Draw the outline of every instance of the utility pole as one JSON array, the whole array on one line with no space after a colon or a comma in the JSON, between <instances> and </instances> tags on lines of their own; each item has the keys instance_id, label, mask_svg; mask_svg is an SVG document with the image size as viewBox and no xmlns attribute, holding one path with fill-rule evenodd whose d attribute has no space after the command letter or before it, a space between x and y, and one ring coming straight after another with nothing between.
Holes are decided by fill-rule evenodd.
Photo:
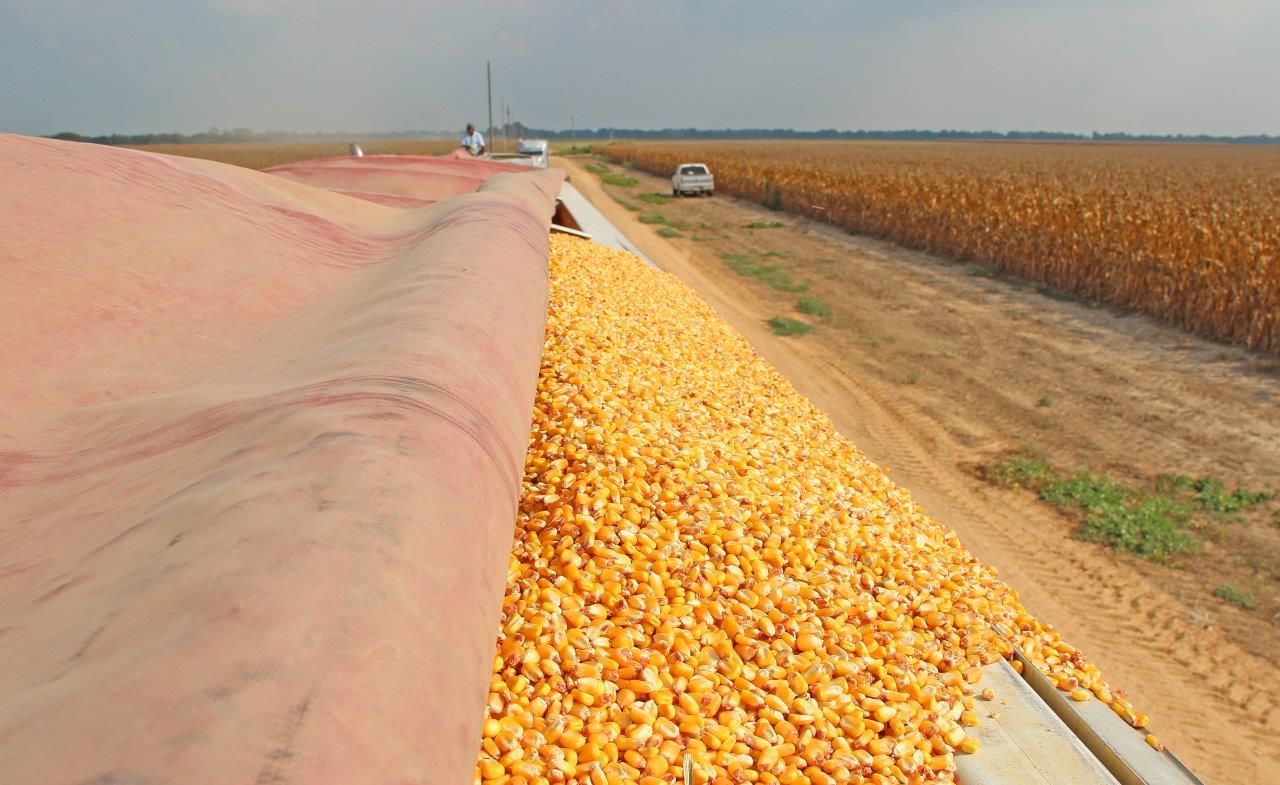
<instances>
[{"instance_id":1,"label":"utility pole","mask_svg":"<svg viewBox=\"0 0 1280 785\"><path fill-rule=\"evenodd\" d=\"M494 140L493 135L492 91L491 63L486 60L487 91L488 113L488 131L487 144L492 145Z\"/></svg>"},{"instance_id":2,"label":"utility pole","mask_svg":"<svg viewBox=\"0 0 1280 785\"><path fill-rule=\"evenodd\" d=\"M576 148L576 128L574 115L571 114L571 141L572 147Z\"/></svg>"}]
</instances>

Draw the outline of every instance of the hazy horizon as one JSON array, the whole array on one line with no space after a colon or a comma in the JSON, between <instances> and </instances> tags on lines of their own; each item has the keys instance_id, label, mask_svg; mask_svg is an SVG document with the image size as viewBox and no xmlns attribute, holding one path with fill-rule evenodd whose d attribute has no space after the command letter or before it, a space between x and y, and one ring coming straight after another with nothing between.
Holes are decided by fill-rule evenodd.
<instances>
[{"instance_id":1,"label":"hazy horizon","mask_svg":"<svg viewBox=\"0 0 1280 785\"><path fill-rule=\"evenodd\" d=\"M512 119L540 129L597 128L737 128L1097 132L1239 136L1280 133L1280 56L1280 4L1241 0L1222 3L1089 0L1074 4L923 0L904 6L820 1L780 10L763 1L570 3L552 9L516 0L479 0L463 5L388 0L176 0L140 10L75 0L0 0L0 129L30 134L193 133L216 127L301 132L386 132L487 126L484 60L493 60L495 125L503 99L513 105Z\"/></svg>"}]
</instances>

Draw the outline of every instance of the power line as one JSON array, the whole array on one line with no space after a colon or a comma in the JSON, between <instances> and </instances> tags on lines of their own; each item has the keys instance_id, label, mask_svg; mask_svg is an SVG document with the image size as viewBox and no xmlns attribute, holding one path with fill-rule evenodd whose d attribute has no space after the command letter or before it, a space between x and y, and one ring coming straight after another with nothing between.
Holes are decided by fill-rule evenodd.
<instances>
[{"instance_id":1,"label":"power line","mask_svg":"<svg viewBox=\"0 0 1280 785\"><path fill-rule=\"evenodd\" d=\"M397 53L364 40L351 34L346 31L328 24L320 20L307 15L277 0L267 0L272 4L296 16L344 38L388 55L396 56Z\"/></svg>"},{"instance_id":2,"label":"power line","mask_svg":"<svg viewBox=\"0 0 1280 785\"><path fill-rule=\"evenodd\" d=\"M400 16L394 14L386 8L373 0L365 0L365 2L387 17L400 24L410 28L427 37L427 33L415 24L411 23Z\"/></svg>"}]
</instances>

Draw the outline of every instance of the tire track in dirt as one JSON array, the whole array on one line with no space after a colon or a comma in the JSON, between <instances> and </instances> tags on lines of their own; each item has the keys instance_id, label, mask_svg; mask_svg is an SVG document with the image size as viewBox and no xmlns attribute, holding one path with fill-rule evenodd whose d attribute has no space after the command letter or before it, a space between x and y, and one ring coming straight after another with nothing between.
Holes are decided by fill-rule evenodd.
<instances>
[{"instance_id":1,"label":"tire track in dirt","mask_svg":"<svg viewBox=\"0 0 1280 785\"><path fill-rule=\"evenodd\" d=\"M1114 687L1128 689L1139 711L1154 712L1153 729L1198 772L1217 772L1216 781L1245 784L1280 782L1274 769L1243 763L1273 743L1277 705L1274 695L1257 687L1269 677L1269 666L1216 635L1188 626L1167 598L1150 589L1143 578L1128 574L1098 546L1071 539L1071 524L1024 493L983 488L957 467L974 458L892 399L891 392L869 379L856 379L809 347L789 347L817 371L817 381L748 337L772 363L788 366L784 374L831 416L841 430L871 459L890 468L893 479L905 487L930 515L959 532L962 541L985 563L996 566L1038 618L1055 625L1070 642L1092 655ZM1195 727L1239 730L1233 738L1206 739Z\"/></svg>"},{"instance_id":2,"label":"tire track in dirt","mask_svg":"<svg viewBox=\"0 0 1280 785\"><path fill-rule=\"evenodd\" d=\"M1260 783L1280 784L1280 773L1272 764L1280 720L1280 704L1271 689L1277 675L1269 663L1224 639L1221 634L1192 624L1190 609L1102 547L1072 538L1070 522L1026 493L983 486L963 468L983 458L874 377L850 374L822 343L774 337L763 325L767 316L735 281L725 285L706 272L720 267L716 258L702 259L656 235L605 194L594 180L569 160L577 187L659 266L684 280L746 337L752 346L829 416L870 459L891 470L891 474L931 516L957 531L965 545L1019 591L1025 605L1093 659L1115 688L1127 689L1137 709L1151 714L1153 730L1207 781L1242 785ZM1145 432L1134 436L1155 446L1160 440Z\"/></svg>"},{"instance_id":3,"label":"tire track in dirt","mask_svg":"<svg viewBox=\"0 0 1280 785\"><path fill-rule=\"evenodd\" d=\"M862 415L850 436L871 457L897 469L893 474L934 517L951 526L984 562L1006 568L1001 576L1021 591L1024 601L1042 620L1065 620L1081 608L1090 615L1091 629L1079 632L1072 624L1059 625L1066 638L1088 652L1109 650L1117 640L1140 652L1150 668L1143 671L1109 657L1100 661L1106 675L1117 686L1150 684L1134 694L1139 710L1153 710L1147 705L1187 700L1190 689L1198 710L1194 719L1220 727L1239 726L1251 744L1269 745L1267 717L1276 714L1275 695L1258 689L1259 661L1218 636L1190 627L1155 590L1125 574L1122 564L1096 559L1095 546L1073 540L1065 532L1068 522L1046 520L1055 515L1023 494L995 491L999 503L992 504L975 495L970 478L952 469L962 457L944 439L933 437L934 449L925 448L911 426L917 426L912 413L877 394L873 382L854 380L831 363L810 357L831 378L839 379L842 391ZM1202 750L1209 769L1224 771L1238 767L1238 758L1223 744ZM1200 746L1196 738L1183 738L1185 730L1166 719L1166 725L1156 729L1179 750ZM1241 782L1261 782L1271 773L1257 770ZM1096 589L1105 588L1105 602L1098 597Z\"/></svg>"}]
</instances>

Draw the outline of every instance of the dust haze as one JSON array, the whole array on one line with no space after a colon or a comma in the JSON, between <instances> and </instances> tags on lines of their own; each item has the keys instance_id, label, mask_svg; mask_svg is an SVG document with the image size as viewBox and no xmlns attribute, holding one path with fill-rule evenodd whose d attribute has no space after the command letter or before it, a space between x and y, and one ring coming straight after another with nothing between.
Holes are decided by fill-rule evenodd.
<instances>
[{"instance_id":1,"label":"dust haze","mask_svg":"<svg viewBox=\"0 0 1280 785\"><path fill-rule=\"evenodd\" d=\"M639 2L537 4L520 2L424 3L405 0L183 0L141 8L68 0L0 0L0 129L25 133L197 131L213 126L287 130L458 129L469 120L485 125L484 62L495 63L495 107L506 99L516 120L539 127L603 127L717 127L1026 129L1150 133L1272 134L1280 128L1280 104L1267 98L1280 92L1280 5L1246 0L1227 2L958 3L943 0L890 7L877 3L814 2L786 9L767 2Z\"/></svg>"}]
</instances>

